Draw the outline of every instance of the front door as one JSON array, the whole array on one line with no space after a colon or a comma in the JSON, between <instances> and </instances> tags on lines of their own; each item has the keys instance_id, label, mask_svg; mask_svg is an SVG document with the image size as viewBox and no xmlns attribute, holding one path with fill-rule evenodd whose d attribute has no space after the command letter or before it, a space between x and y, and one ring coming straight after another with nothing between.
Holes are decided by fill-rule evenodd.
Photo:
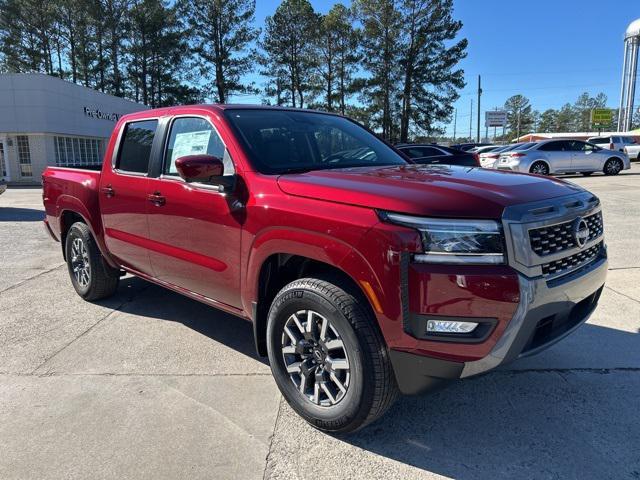
<instances>
[{"instance_id":1,"label":"front door","mask_svg":"<svg viewBox=\"0 0 640 480\"><path fill-rule=\"evenodd\" d=\"M177 117L170 123L166 149L163 154L162 171L159 178L149 178L148 195L153 200L147 203L150 237L152 244L150 255L154 275L160 280L180 287L233 307L241 307L240 294L240 244L242 208L238 206L233 195L221 193L211 185L185 182L177 173L174 161L181 156L196 154L209 154L224 160L224 175L234 174L233 164L219 135L208 119L197 117Z\"/></svg>"},{"instance_id":2,"label":"front door","mask_svg":"<svg viewBox=\"0 0 640 480\"><path fill-rule=\"evenodd\" d=\"M577 141L573 141L573 156L571 168L577 171L596 171L601 169L601 157L599 148L586 142Z\"/></svg>"},{"instance_id":3,"label":"front door","mask_svg":"<svg viewBox=\"0 0 640 480\"><path fill-rule=\"evenodd\" d=\"M105 240L108 250L123 266L144 274L152 275L148 250L149 246L149 232L147 218L147 193L149 180L148 173L153 143L158 124L158 119L129 122L124 126L115 166L106 158L101 176L99 194Z\"/></svg>"}]
</instances>

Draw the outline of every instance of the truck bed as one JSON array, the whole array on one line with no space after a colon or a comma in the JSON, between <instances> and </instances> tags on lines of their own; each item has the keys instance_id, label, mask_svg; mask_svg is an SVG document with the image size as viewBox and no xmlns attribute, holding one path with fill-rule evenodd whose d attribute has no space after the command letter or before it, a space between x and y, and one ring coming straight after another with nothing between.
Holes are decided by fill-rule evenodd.
<instances>
[{"instance_id":1,"label":"truck bed","mask_svg":"<svg viewBox=\"0 0 640 480\"><path fill-rule=\"evenodd\" d=\"M101 220L100 212L98 203L99 199L98 193L99 181L101 173L88 167L79 168L71 167L47 167L42 175L43 191L43 202L46 216L45 221L51 233L56 240L60 240L61 225L64 220L65 212L74 212L82 216L93 231L97 239L102 237Z\"/></svg>"}]
</instances>

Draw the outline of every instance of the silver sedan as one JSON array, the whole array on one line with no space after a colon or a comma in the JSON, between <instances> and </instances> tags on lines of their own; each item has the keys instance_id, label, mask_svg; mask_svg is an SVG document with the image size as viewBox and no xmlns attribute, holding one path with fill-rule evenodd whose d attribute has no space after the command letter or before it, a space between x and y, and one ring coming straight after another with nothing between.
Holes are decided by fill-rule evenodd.
<instances>
[{"instance_id":1,"label":"silver sedan","mask_svg":"<svg viewBox=\"0 0 640 480\"><path fill-rule=\"evenodd\" d=\"M586 176L599 171L607 175L616 175L622 170L630 168L630 162L626 153L604 149L588 142L573 140L546 140L534 144L525 150L521 149L502 153L493 168L546 175L565 173L581 173Z\"/></svg>"}]
</instances>

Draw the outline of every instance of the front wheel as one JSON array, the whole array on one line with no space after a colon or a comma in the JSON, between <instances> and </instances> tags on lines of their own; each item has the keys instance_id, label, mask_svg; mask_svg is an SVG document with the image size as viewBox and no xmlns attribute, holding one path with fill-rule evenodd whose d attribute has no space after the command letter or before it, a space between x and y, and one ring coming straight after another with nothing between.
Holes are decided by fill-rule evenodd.
<instances>
[{"instance_id":1,"label":"front wheel","mask_svg":"<svg viewBox=\"0 0 640 480\"><path fill-rule=\"evenodd\" d=\"M603 171L606 175L615 175L619 174L623 167L623 164L621 160L616 158L611 159L607 160L604 166Z\"/></svg>"},{"instance_id":2,"label":"front wheel","mask_svg":"<svg viewBox=\"0 0 640 480\"><path fill-rule=\"evenodd\" d=\"M278 293L269 311L267 329L268 354L273 375L282 394L293 409L309 423L320 430L337 433L352 432L372 422L384 414L398 396L398 390L387 350L372 314L364 304L365 299L346 285L312 278L305 278L290 283Z\"/></svg>"},{"instance_id":3,"label":"front wheel","mask_svg":"<svg viewBox=\"0 0 640 480\"><path fill-rule=\"evenodd\" d=\"M91 301L97 300L111 296L116 291L119 281L119 270L108 265L103 258L87 225L81 222L77 222L72 225L67 234L65 246L66 260L71 281L77 293L86 300Z\"/></svg>"},{"instance_id":4,"label":"front wheel","mask_svg":"<svg viewBox=\"0 0 640 480\"><path fill-rule=\"evenodd\" d=\"M531 173L539 175L545 175L543 176L549 175L549 169L546 163L539 161L537 161L532 164L529 171Z\"/></svg>"}]
</instances>

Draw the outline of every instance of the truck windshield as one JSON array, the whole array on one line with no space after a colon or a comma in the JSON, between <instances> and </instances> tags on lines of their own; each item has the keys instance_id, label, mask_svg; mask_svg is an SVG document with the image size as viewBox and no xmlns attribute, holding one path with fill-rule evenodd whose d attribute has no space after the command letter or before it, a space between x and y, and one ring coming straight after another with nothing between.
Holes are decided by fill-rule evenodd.
<instances>
[{"instance_id":1,"label":"truck windshield","mask_svg":"<svg viewBox=\"0 0 640 480\"><path fill-rule=\"evenodd\" d=\"M225 115L240 138L255 168L262 173L269 174L295 173L314 170L368 166L402 165L407 163L399 154L364 128L342 117L318 113L269 109L226 109Z\"/></svg>"}]
</instances>

